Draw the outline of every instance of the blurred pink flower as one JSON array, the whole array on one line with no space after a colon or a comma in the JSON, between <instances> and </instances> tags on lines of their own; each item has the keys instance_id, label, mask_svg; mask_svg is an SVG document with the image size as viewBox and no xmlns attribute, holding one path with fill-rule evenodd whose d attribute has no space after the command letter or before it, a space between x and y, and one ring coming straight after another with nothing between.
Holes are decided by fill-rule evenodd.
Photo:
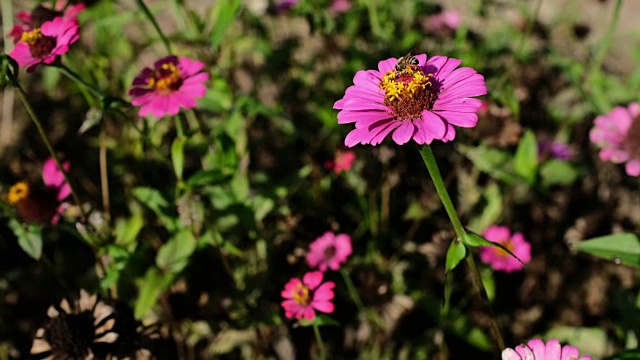
<instances>
[{"instance_id":1,"label":"blurred pink flower","mask_svg":"<svg viewBox=\"0 0 640 360\"><path fill-rule=\"evenodd\" d=\"M590 132L590 140L600 148L599 156L602 161L610 161L617 164L622 163L626 163L625 167L626 173L630 176L640 176L640 103L630 103L627 108L619 106L616 107L607 114L596 117L593 127Z\"/></svg>"},{"instance_id":2,"label":"blurred pink flower","mask_svg":"<svg viewBox=\"0 0 640 360\"><path fill-rule=\"evenodd\" d=\"M415 61L415 65L404 61L400 65L396 58L379 61L377 70L359 70L354 77L354 85L347 88L344 97L334 104L334 108L342 110L338 113L338 124L355 123L355 129L348 134L344 144L349 147L359 144L379 145L387 135L393 132L392 139L400 146L412 139L419 144L430 144L434 139L446 142L455 139L455 131L453 125L470 128L476 125L478 118L476 113L481 105L481 101L472 97L487 94L484 78L473 69L466 67L455 69L461 64L461 60L440 56L434 56L427 61L427 55L405 56L405 60Z\"/></svg>"},{"instance_id":3,"label":"blurred pink flower","mask_svg":"<svg viewBox=\"0 0 640 360\"><path fill-rule=\"evenodd\" d=\"M40 26L27 31L22 32L19 40L9 55L16 60L20 67L27 67L27 72L32 72L38 64L42 63L49 64L53 63L57 57L66 53L69 49L69 45L75 42L79 37L79 28L75 19L65 19L61 17L57 17L52 20L46 21Z\"/></svg>"},{"instance_id":4,"label":"blurred pink flower","mask_svg":"<svg viewBox=\"0 0 640 360\"><path fill-rule=\"evenodd\" d=\"M345 234L335 234L331 232L326 232L312 243L310 245L306 258L308 265L312 268L317 268L321 271L325 271L329 268L335 271L339 270L342 263L346 262L347 258L351 255L352 251L351 239L349 235Z\"/></svg>"},{"instance_id":5,"label":"blurred pink flower","mask_svg":"<svg viewBox=\"0 0 640 360\"><path fill-rule=\"evenodd\" d=\"M573 148L569 145L562 142L543 138L538 141L538 158L543 160L550 156L550 157L561 160L566 161L570 160L574 157L574 152Z\"/></svg>"},{"instance_id":6,"label":"blurred pink flower","mask_svg":"<svg viewBox=\"0 0 640 360\"><path fill-rule=\"evenodd\" d=\"M334 305L331 301L334 296L333 288L335 287L335 282L329 282L322 283L323 275L322 271L314 271L305 274L302 281L297 278L293 278L286 284L284 289L280 295L285 299L281 304L285 311L285 317L290 318L294 317L299 320L303 317L307 320L312 320L315 316L315 310L325 313L332 313L334 310Z\"/></svg>"},{"instance_id":7,"label":"blurred pink flower","mask_svg":"<svg viewBox=\"0 0 640 360\"><path fill-rule=\"evenodd\" d=\"M329 13L336 15L346 12L350 9L352 5L350 0L333 0L331 4L328 9Z\"/></svg>"},{"instance_id":8,"label":"blurred pink flower","mask_svg":"<svg viewBox=\"0 0 640 360\"><path fill-rule=\"evenodd\" d=\"M483 263L490 265L496 271L512 272L522 270L525 264L529 263L531 259L531 247L522 234L517 232L512 235L508 227L498 226L492 225L486 229L482 236L488 240L500 244L509 250L520 259L520 261L498 247L492 246L484 246L480 247L480 257Z\"/></svg>"},{"instance_id":9,"label":"blurred pink flower","mask_svg":"<svg viewBox=\"0 0 640 360\"><path fill-rule=\"evenodd\" d=\"M22 11L17 13L16 18L18 19L19 23L14 26L9 33L9 35L13 40L15 44L20 40L23 33L41 27L44 23L44 22L52 20L57 17L61 17L66 20L73 20L77 22L77 15L85 9L85 5L80 3L66 6L67 1L61 0L56 2L55 9L52 9L44 4L39 5L31 11Z\"/></svg>"},{"instance_id":10,"label":"blurred pink flower","mask_svg":"<svg viewBox=\"0 0 640 360\"><path fill-rule=\"evenodd\" d=\"M53 158L49 158L43 163L42 174L43 181L46 187L55 193L57 202L60 203L64 201L71 193L71 186L67 183L63 173ZM60 204L51 220L52 224L57 224L61 215L64 213L64 204ZM65 172L69 170L70 165L68 161L61 164Z\"/></svg>"},{"instance_id":11,"label":"blurred pink flower","mask_svg":"<svg viewBox=\"0 0 640 360\"><path fill-rule=\"evenodd\" d=\"M454 10L446 10L442 12L431 16L424 21L422 25L428 31L434 32L438 32L455 31L458 27L460 23L461 17L458 11Z\"/></svg>"},{"instance_id":12,"label":"blurred pink flower","mask_svg":"<svg viewBox=\"0 0 640 360\"><path fill-rule=\"evenodd\" d=\"M132 88L128 92L132 97L132 105L140 106L139 115L144 117L150 113L157 118L167 115L172 116L177 114L181 108L190 109L196 107L196 99L204 96L206 92L205 82L209 79L209 74L203 71L204 63L184 57L168 56L156 62L153 69L145 68L133 81Z\"/></svg>"},{"instance_id":13,"label":"blurred pink flower","mask_svg":"<svg viewBox=\"0 0 640 360\"><path fill-rule=\"evenodd\" d=\"M551 339L546 343L540 339L531 339L526 345L522 344L514 348L516 349L507 348L502 351L502 360L593 360L590 356L579 357L579 349L570 345L561 346L560 342L556 339Z\"/></svg>"},{"instance_id":14,"label":"blurred pink flower","mask_svg":"<svg viewBox=\"0 0 640 360\"><path fill-rule=\"evenodd\" d=\"M341 172L350 170L355 162L356 158L355 152L348 150L345 151L341 150L337 150L334 159L330 160L325 163L325 167L329 170L333 170L336 174L340 174Z\"/></svg>"},{"instance_id":15,"label":"blurred pink flower","mask_svg":"<svg viewBox=\"0 0 640 360\"><path fill-rule=\"evenodd\" d=\"M277 12L281 12L289 10L293 7L298 4L299 0L281 0L277 2L276 2L274 6Z\"/></svg>"}]
</instances>

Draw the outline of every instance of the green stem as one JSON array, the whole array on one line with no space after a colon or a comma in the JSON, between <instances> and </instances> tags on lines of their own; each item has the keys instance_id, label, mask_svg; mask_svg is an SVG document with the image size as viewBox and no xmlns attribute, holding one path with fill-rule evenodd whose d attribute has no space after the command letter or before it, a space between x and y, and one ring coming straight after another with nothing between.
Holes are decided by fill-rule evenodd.
<instances>
[{"instance_id":1,"label":"green stem","mask_svg":"<svg viewBox=\"0 0 640 360\"><path fill-rule=\"evenodd\" d=\"M457 237L454 241L463 241L463 246L465 242L466 232L458 216L452 201L449 195L439 170L434 156L430 146L425 145L421 148L420 152L431 177L437 192L455 230ZM474 287L477 292L481 294L486 303L491 315L491 326L499 349L504 349L505 345L501 330L498 324L488 299L487 293L481 278L480 271L470 251L465 258L472 274Z\"/></svg>"},{"instance_id":2,"label":"green stem","mask_svg":"<svg viewBox=\"0 0 640 360\"><path fill-rule=\"evenodd\" d=\"M536 6L532 15L528 17L525 31L523 32L519 42L517 50L515 53L518 57L518 58L522 58L522 53L526 39L530 36L535 24L536 19L537 19L542 6L543 0L538 0Z\"/></svg>"},{"instance_id":3,"label":"green stem","mask_svg":"<svg viewBox=\"0 0 640 360\"><path fill-rule=\"evenodd\" d=\"M72 80L79 84L89 91L93 95L101 100L107 96L97 89L91 84L82 79L79 75L65 65L60 62L54 65L54 66L61 70L63 74L64 74Z\"/></svg>"},{"instance_id":4,"label":"green stem","mask_svg":"<svg viewBox=\"0 0 640 360\"><path fill-rule=\"evenodd\" d=\"M344 268L340 269L341 274L347 287L348 292L361 313L365 314L365 308L363 303L352 281L350 276Z\"/></svg>"},{"instance_id":5,"label":"green stem","mask_svg":"<svg viewBox=\"0 0 640 360\"><path fill-rule=\"evenodd\" d=\"M152 24L160 37L168 53L172 54L171 46L169 41L167 37L165 36L155 18L149 9L142 0L136 0L136 3L143 12L148 19Z\"/></svg>"},{"instance_id":6,"label":"green stem","mask_svg":"<svg viewBox=\"0 0 640 360\"><path fill-rule=\"evenodd\" d=\"M70 187L72 196L80 211L82 222L86 222L86 216L76 191L69 178L67 172L62 165L53 148L47 137L43 127L39 119L30 103L24 90L14 77L11 78L12 84L17 91L19 98L26 110L36 127L46 147L59 169L62 173L67 183Z\"/></svg>"},{"instance_id":7,"label":"green stem","mask_svg":"<svg viewBox=\"0 0 640 360\"><path fill-rule=\"evenodd\" d=\"M613 15L606 32L604 37L600 43L598 51L595 56L589 70L588 77L591 78L600 70L605 57L612 43L612 38L618 23L620 12L622 5L622 0L617 0L615 6Z\"/></svg>"},{"instance_id":8,"label":"green stem","mask_svg":"<svg viewBox=\"0 0 640 360\"><path fill-rule=\"evenodd\" d=\"M321 360L325 360L326 358L326 352L322 338L319 329L318 325L314 323L313 326L315 336L317 344L318 344L319 355L319 359Z\"/></svg>"}]
</instances>

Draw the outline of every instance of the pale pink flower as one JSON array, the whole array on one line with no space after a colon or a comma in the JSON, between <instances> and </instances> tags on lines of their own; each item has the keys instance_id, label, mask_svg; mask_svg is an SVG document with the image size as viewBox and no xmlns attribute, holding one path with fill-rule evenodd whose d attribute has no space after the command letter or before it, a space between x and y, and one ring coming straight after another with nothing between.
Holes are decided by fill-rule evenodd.
<instances>
[{"instance_id":1,"label":"pale pink flower","mask_svg":"<svg viewBox=\"0 0 640 360\"><path fill-rule=\"evenodd\" d=\"M624 163L626 172L629 176L640 176L640 103L632 103L625 107L617 106L607 114L596 117L593 127L590 132L590 140L600 148L599 156L602 161L610 161L617 164Z\"/></svg>"},{"instance_id":2,"label":"pale pink flower","mask_svg":"<svg viewBox=\"0 0 640 360\"><path fill-rule=\"evenodd\" d=\"M69 49L69 45L78 40L79 36L79 28L75 19L66 19L62 17L57 17L49 21L46 21L39 27L34 28L28 31L23 31L19 40L9 55L17 62L20 67L27 67L27 72L31 72L41 63L50 64L54 62L58 56L65 54Z\"/></svg>"},{"instance_id":3,"label":"pale pink flower","mask_svg":"<svg viewBox=\"0 0 640 360\"><path fill-rule=\"evenodd\" d=\"M167 115L172 116L178 114L180 108L187 109L193 108L197 105L196 99L204 96L206 92L205 82L209 79L209 74L203 71L205 64L185 57L169 56L155 62L153 69L145 68L133 81L132 88L128 91L132 98L132 105L140 106L139 115L146 116L150 113L157 118Z\"/></svg>"},{"instance_id":4,"label":"pale pink flower","mask_svg":"<svg viewBox=\"0 0 640 360\"><path fill-rule=\"evenodd\" d=\"M423 27L427 30L432 32L436 32L455 31L458 27L460 23L461 19L460 13L458 11L450 9L437 14L433 15L426 19L423 23Z\"/></svg>"},{"instance_id":5,"label":"pale pink flower","mask_svg":"<svg viewBox=\"0 0 640 360\"><path fill-rule=\"evenodd\" d=\"M341 264L346 262L347 258L351 255L352 251L351 239L349 235L345 234L335 234L331 232L326 232L312 243L310 244L309 251L306 256L307 263L312 268L317 268L321 271L325 271L329 268L335 271L339 271Z\"/></svg>"},{"instance_id":6,"label":"pale pink flower","mask_svg":"<svg viewBox=\"0 0 640 360\"><path fill-rule=\"evenodd\" d=\"M495 246L484 246L480 247L480 255L481 261L489 265L496 271L512 272L522 270L525 264L529 263L531 259L531 247L522 234L516 231L512 236L508 227L498 226L492 225L485 230L483 237L493 242L500 244L513 253L518 259L515 258L500 248Z\"/></svg>"},{"instance_id":7,"label":"pale pink flower","mask_svg":"<svg viewBox=\"0 0 640 360\"><path fill-rule=\"evenodd\" d=\"M546 344L542 339L531 339L526 345L522 344L515 347L515 349L507 348L502 351L502 360L593 360L590 356L579 357L579 349L570 345L561 346L559 340L555 339L548 340Z\"/></svg>"},{"instance_id":8,"label":"pale pink flower","mask_svg":"<svg viewBox=\"0 0 640 360\"><path fill-rule=\"evenodd\" d=\"M350 0L332 0L331 4L328 9L329 13L333 15L338 15L342 13L346 12L350 9L352 5Z\"/></svg>"},{"instance_id":9,"label":"pale pink flower","mask_svg":"<svg viewBox=\"0 0 640 360\"><path fill-rule=\"evenodd\" d=\"M341 150L337 150L334 159L330 160L325 163L325 167L329 170L333 170L336 174L340 174L341 172L350 170L355 162L356 158L355 152L348 150L345 151Z\"/></svg>"},{"instance_id":10,"label":"pale pink flower","mask_svg":"<svg viewBox=\"0 0 640 360\"><path fill-rule=\"evenodd\" d=\"M297 278L293 278L286 284L284 289L280 295L285 299L281 304L285 311L286 318L293 318L300 319L304 317L307 320L312 320L315 316L315 310L325 313L332 313L334 310L334 305L331 301L334 297L333 289L336 283L329 281L322 284L323 276L323 272L319 271L305 273L302 281Z\"/></svg>"},{"instance_id":11,"label":"pale pink flower","mask_svg":"<svg viewBox=\"0 0 640 360\"><path fill-rule=\"evenodd\" d=\"M347 88L344 97L334 104L334 108L342 110L338 113L338 124L355 123L355 129L348 134L345 140L345 145L351 147L357 144L379 145L387 135L393 132L392 139L400 146L412 139L419 144L429 144L434 140L449 141L455 138L454 126L471 128L476 125L478 118L476 113L481 106L481 101L472 97L487 94L484 78L473 69L468 67L458 68L462 60L440 56L434 56L427 61L427 54L421 54L414 57L408 55L403 58L411 61L398 63L396 57L378 62L378 70L362 70L357 72L354 78L354 85Z\"/></svg>"}]
</instances>

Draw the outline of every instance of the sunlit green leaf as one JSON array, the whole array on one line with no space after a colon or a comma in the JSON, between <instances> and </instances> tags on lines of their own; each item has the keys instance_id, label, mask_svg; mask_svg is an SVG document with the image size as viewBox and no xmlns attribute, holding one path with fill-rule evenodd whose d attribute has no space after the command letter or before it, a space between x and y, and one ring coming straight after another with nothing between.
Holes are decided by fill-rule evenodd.
<instances>
[{"instance_id":1,"label":"sunlit green leaf","mask_svg":"<svg viewBox=\"0 0 640 360\"><path fill-rule=\"evenodd\" d=\"M454 239L451 243L446 256L445 271L449 272L455 268L464 258L466 254L466 248L463 242L458 240L459 239Z\"/></svg>"},{"instance_id":2,"label":"sunlit green leaf","mask_svg":"<svg viewBox=\"0 0 640 360\"><path fill-rule=\"evenodd\" d=\"M315 317L311 320L307 320L303 318L299 320L299 325L305 327L317 325L315 326L336 326L341 325L337 321L327 315L316 312Z\"/></svg>"},{"instance_id":3,"label":"sunlit green leaf","mask_svg":"<svg viewBox=\"0 0 640 360\"><path fill-rule=\"evenodd\" d=\"M520 141L514 158L514 169L517 174L531 183L535 178L536 170L538 162L538 149L535 134L530 130L525 132Z\"/></svg>"},{"instance_id":4,"label":"sunlit green leaf","mask_svg":"<svg viewBox=\"0 0 640 360\"><path fill-rule=\"evenodd\" d=\"M640 242L636 234L626 233L614 234L573 243L573 247L581 251L586 252L598 257L636 267L640 267Z\"/></svg>"},{"instance_id":5,"label":"sunlit green leaf","mask_svg":"<svg viewBox=\"0 0 640 360\"><path fill-rule=\"evenodd\" d=\"M39 227L35 225L23 225L15 219L11 219L8 224L18 239L19 246L30 256L36 260L39 260L42 254L42 235Z\"/></svg>"},{"instance_id":6,"label":"sunlit green leaf","mask_svg":"<svg viewBox=\"0 0 640 360\"><path fill-rule=\"evenodd\" d=\"M197 241L190 230L183 230L177 234L159 249L156 259L157 266L161 269L176 273L180 272L188 263L188 259L196 249Z\"/></svg>"},{"instance_id":7,"label":"sunlit green leaf","mask_svg":"<svg viewBox=\"0 0 640 360\"><path fill-rule=\"evenodd\" d=\"M551 159L543 164L540 169L540 173L543 186L558 185L569 185L575 182L578 177L578 172L573 165L565 161L555 159Z\"/></svg>"},{"instance_id":8,"label":"sunlit green leaf","mask_svg":"<svg viewBox=\"0 0 640 360\"><path fill-rule=\"evenodd\" d=\"M187 138L185 137L178 137L173 141L171 149L172 161L174 169L175 174L178 179L182 179L182 177L184 166L184 148Z\"/></svg>"},{"instance_id":9,"label":"sunlit green leaf","mask_svg":"<svg viewBox=\"0 0 640 360\"><path fill-rule=\"evenodd\" d=\"M140 280L139 285L139 293L134 306L134 314L136 319L141 319L147 314L156 303L164 291L166 291L173 281L174 275L170 273L163 273L158 269L154 267L148 269L143 279Z\"/></svg>"}]
</instances>

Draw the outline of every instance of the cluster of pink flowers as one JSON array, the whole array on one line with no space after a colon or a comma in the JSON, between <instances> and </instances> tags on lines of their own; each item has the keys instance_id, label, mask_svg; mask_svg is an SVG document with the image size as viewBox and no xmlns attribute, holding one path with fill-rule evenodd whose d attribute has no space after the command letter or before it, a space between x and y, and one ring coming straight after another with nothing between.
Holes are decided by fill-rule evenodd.
<instances>
[{"instance_id":1,"label":"cluster of pink flowers","mask_svg":"<svg viewBox=\"0 0 640 360\"><path fill-rule=\"evenodd\" d=\"M335 307L331 302L334 296L333 289L336 283L329 281L322 284L323 272L329 269L337 271L352 253L351 238L346 234L335 234L331 232L326 232L315 240L310 246L306 258L307 264L312 268L316 268L320 270L306 273L302 280L293 277L286 285L281 295L285 300L281 304L285 311L285 317L299 319L303 317L308 320L312 320L315 316L315 310L326 313L332 313Z\"/></svg>"},{"instance_id":2,"label":"cluster of pink flowers","mask_svg":"<svg viewBox=\"0 0 640 360\"><path fill-rule=\"evenodd\" d=\"M523 270L525 264L529 263L531 259L531 247L522 234L518 232L512 234L508 227L494 225L489 227L484 231L483 235L486 239L501 245L513 253L517 258L515 258L501 248L493 246L484 246L480 248L480 255L481 261L491 266L494 270L498 271L511 272Z\"/></svg>"},{"instance_id":3,"label":"cluster of pink flowers","mask_svg":"<svg viewBox=\"0 0 640 360\"><path fill-rule=\"evenodd\" d=\"M515 349L509 348L504 349L502 353L502 360L593 360L590 356L579 357L580 355L579 349L573 346L569 345L562 346L557 339L549 339L546 343L540 339L530 339L526 345L524 344L516 346Z\"/></svg>"}]
</instances>

